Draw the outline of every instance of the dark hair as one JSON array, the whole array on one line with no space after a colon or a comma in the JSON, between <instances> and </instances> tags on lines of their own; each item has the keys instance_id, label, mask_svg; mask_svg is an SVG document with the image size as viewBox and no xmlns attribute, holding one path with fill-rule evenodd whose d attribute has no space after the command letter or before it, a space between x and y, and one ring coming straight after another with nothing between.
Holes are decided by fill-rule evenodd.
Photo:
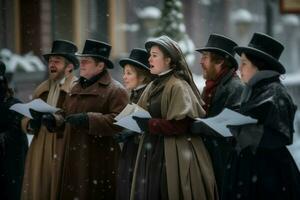
<instances>
[{"instance_id":1,"label":"dark hair","mask_svg":"<svg viewBox=\"0 0 300 200\"><path fill-rule=\"evenodd\" d=\"M215 52L211 52L209 51L211 59L211 61L218 64L219 63L223 61L224 61L222 65L222 68L226 67L231 68L233 68L234 67L232 62L223 55L220 54Z\"/></svg>"},{"instance_id":2,"label":"dark hair","mask_svg":"<svg viewBox=\"0 0 300 200\"><path fill-rule=\"evenodd\" d=\"M244 53L248 60L254 65L259 69L257 70L270 70L271 68L267 62L268 61L266 61L263 59L252 54L246 53Z\"/></svg>"}]
</instances>

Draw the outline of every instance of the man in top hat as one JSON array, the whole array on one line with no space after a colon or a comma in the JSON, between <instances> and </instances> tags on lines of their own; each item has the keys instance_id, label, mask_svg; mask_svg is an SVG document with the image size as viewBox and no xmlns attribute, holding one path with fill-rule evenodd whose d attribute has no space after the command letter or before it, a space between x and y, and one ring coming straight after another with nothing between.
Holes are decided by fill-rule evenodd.
<instances>
[{"instance_id":1,"label":"man in top hat","mask_svg":"<svg viewBox=\"0 0 300 200\"><path fill-rule=\"evenodd\" d=\"M34 135L27 155L25 169L22 193L22 199L24 200L57 199L57 192L58 190L61 176L62 162L66 138L61 134L49 132L42 124L42 113L32 111L33 119L24 118L22 121L22 127L25 132ZM50 53L42 55L44 58L48 66L48 79L39 85L34 92L33 99L40 98L52 106L61 108L67 95L70 91L77 79L73 74L74 69L79 68L79 63L75 54L78 50L75 44L66 40L55 40L52 45L52 49Z\"/></svg>"},{"instance_id":2,"label":"man in top hat","mask_svg":"<svg viewBox=\"0 0 300 200\"><path fill-rule=\"evenodd\" d=\"M108 43L87 39L82 54L77 54L80 59L80 76L79 80L66 99L63 109L64 113L55 115L56 122L48 124L56 124L56 129L64 129L64 134L68 139L68 145L64 162L64 169L62 187L60 199L115 199L115 191L117 162L120 152L119 146L113 138L114 134L121 130L113 124L115 115L121 112L128 102L128 96L124 87L118 82L113 79L107 69L113 68L113 64L109 58L111 47Z\"/></svg>"},{"instance_id":3,"label":"man in top hat","mask_svg":"<svg viewBox=\"0 0 300 200\"><path fill-rule=\"evenodd\" d=\"M244 87L239 77L237 76L236 71L238 67L238 64L234 57L235 54L234 49L237 45L234 41L224 36L216 34L211 34L205 47L195 50L201 53L200 64L202 68L203 78L206 80L202 95L205 104L204 108L206 112L206 117L213 117L217 115L225 108L236 110L240 107L240 99L243 88ZM232 148L229 140L217 135L216 133L207 127L201 122L196 122L191 126L191 131L196 134L200 134L203 138L203 140L210 154L212 161L216 180L219 192L221 195L221 186L227 158Z\"/></svg>"}]
</instances>

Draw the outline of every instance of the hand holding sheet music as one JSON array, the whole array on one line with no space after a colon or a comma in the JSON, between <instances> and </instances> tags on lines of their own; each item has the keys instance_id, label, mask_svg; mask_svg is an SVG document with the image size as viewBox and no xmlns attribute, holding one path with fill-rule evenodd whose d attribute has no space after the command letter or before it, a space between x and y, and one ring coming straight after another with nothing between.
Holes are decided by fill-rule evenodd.
<instances>
[{"instance_id":1,"label":"hand holding sheet music","mask_svg":"<svg viewBox=\"0 0 300 200\"><path fill-rule=\"evenodd\" d=\"M232 110L225 108L220 114L214 117L208 118L197 118L196 120L202 121L204 123L224 137L228 137L232 136L232 135L228 127L229 126L236 126L246 124L253 124L257 123L257 120L252 118L248 116L246 116Z\"/></svg>"},{"instance_id":2,"label":"hand holding sheet music","mask_svg":"<svg viewBox=\"0 0 300 200\"><path fill-rule=\"evenodd\" d=\"M60 110L61 109L51 106L45 102L41 99L34 99L33 101L26 103L19 103L15 104L10 107L10 110L13 110L31 119L33 118L32 114L31 114L30 110L33 110L42 113L54 113Z\"/></svg>"},{"instance_id":3,"label":"hand holding sheet music","mask_svg":"<svg viewBox=\"0 0 300 200\"><path fill-rule=\"evenodd\" d=\"M122 127L136 132L141 133L143 132L137 123L136 120L133 119L134 116L142 118L151 118L151 116L148 111L145 110L136 104L132 103L133 104L128 104L115 118L116 122L113 124L115 124Z\"/></svg>"}]
</instances>

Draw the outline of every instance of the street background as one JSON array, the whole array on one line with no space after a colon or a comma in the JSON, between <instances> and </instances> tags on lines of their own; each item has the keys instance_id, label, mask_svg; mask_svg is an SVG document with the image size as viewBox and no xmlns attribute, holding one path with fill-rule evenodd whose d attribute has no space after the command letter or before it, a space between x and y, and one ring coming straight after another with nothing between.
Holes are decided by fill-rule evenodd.
<instances>
[{"instance_id":1,"label":"street background","mask_svg":"<svg viewBox=\"0 0 300 200\"><path fill-rule=\"evenodd\" d=\"M281 77L298 107L300 107L300 14L300 0L170 0L64 0L0 0L0 59L4 61L8 68L10 84L14 89L17 97L27 103L32 98L31 94L36 86L47 78L47 69L41 54L48 53L51 49L51 44L54 39L65 39L73 41L79 48L80 52L86 39L91 38L112 44L111 58L115 64L115 68L111 72L114 78L122 82L122 69L118 64L119 59L128 55L131 49L137 47L144 48L144 44L147 39L166 33L179 43L184 52L197 84L201 91L204 84L199 63L199 53L195 49L204 46L211 33L218 33L230 37L240 45L247 45L253 33L258 32L267 33L283 43L285 48L280 60L286 68L287 73ZM294 144L289 147L299 167L300 167L300 113L298 109L295 119L295 125Z\"/></svg>"}]
</instances>

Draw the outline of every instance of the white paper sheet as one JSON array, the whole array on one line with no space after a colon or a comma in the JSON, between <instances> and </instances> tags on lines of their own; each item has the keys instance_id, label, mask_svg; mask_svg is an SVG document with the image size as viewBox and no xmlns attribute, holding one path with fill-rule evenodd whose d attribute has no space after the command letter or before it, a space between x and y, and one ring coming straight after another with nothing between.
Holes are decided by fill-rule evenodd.
<instances>
[{"instance_id":1,"label":"white paper sheet","mask_svg":"<svg viewBox=\"0 0 300 200\"><path fill-rule=\"evenodd\" d=\"M10 109L15 111L23 115L32 119L31 113L30 113L29 109L31 109L39 112L46 113L54 113L60 110L61 109L51 106L45 102L41 99L34 99L33 101L26 103L18 103L11 106Z\"/></svg>"},{"instance_id":2,"label":"white paper sheet","mask_svg":"<svg viewBox=\"0 0 300 200\"><path fill-rule=\"evenodd\" d=\"M133 104L128 104L115 118L116 122L113 124L115 124L124 128L140 133L142 133L142 132L137 123L132 117L135 116L143 118L151 118L151 116L148 111L145 110L136 104L132 103Z\"/></svg>"},{"instance_id":3,"label":"white paper sheet","mask_svg":"<svg viewBox=\"0 0 300 200\"><path fill-rule=\"evenodd\" d=\"M230 132L229 128L226 127L229 125L237 125L250 124L257 123L257 120L252 118L248 116L246 116L232 110L225 108L220 114L214 117L208 118L198 118L195 120L199 120L203 122L221 135L225 137L233 136L232 135Z\"/></svg>"}]
</instances>

